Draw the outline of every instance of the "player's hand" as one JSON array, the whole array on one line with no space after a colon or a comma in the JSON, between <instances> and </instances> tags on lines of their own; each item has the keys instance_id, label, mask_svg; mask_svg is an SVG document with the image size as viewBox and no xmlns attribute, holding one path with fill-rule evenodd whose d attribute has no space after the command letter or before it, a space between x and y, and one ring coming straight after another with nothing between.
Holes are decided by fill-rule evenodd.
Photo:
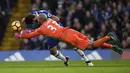
<instances>
[{"instance_id":1,"label":"player's hand","mask_svg":"<svg viewBox=\"0 0 130 73\"><path fill-rule=\"evenodd\" d=\"M21 36L21 34L17 33L15 33L14 37L16 38L20 38Z\"/></svg>"},{"instance_id":2,"label":"player's hand","mask_svg":"<svg viewBox=\"0 0 130 73\"><path fill-rule=\"evenodd\" d=\"M23 30L22 29L21 34L25 34L30 32L30 30L26 29L27 30Z\"/></svg>"}]
</instances>

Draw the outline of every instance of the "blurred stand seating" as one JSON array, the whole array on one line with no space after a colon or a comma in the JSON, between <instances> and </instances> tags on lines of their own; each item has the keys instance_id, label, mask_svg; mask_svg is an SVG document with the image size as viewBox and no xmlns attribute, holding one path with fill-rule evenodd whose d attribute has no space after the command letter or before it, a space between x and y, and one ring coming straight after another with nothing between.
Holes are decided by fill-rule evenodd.
<instances>
[{"instance_id":1,"label":"blurred stand seating","mask_svg":"<svg viewBox=\"0 0 130 73\"><path fill-rule=\"evenodd\" d=\"M17 0L1 0L0 3L0 45L4 36L4 34L6 30L7 25L9 21L9 19L11 15L12 11L11 13L13 7L16 6L17 2Z\"/></svg>"}]
</instances>

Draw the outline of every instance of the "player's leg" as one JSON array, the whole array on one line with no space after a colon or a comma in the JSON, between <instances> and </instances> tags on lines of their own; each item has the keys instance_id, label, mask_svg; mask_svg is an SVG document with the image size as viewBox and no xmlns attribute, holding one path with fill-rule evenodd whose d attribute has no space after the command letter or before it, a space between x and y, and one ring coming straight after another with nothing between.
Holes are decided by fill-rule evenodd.
<instances>
[{"instance_id":1,"label":"player's leg","mask_svg":"<svg viewBox=\"0 0 130 73\"><path fill-rule=\"evenodd\" d=\"M87 48L93 48L93 47L97 48L102 47L104 43L111 39L113 39L113 37L109 36L109 35L97 40L96 41L92 43L93 42L89 42L89 39L86 39L86 40L80 36L78 36L82 34L80 33L79 32L72 29L69 29L65 31L62 36L59 37L62 39L62 40L67 42L78 48L82 49L80 50L85 50ZM115 48L115 47L114 46L114 48ZM117 47L116 48L117 50ZM118 47L118 49L119 49L119 48Z\"/></svg>"},{"instance_id":2,"label":"player's leg","mask_svg":"<svg viewBox=\"0 0 130 73\"><path fill-rule=\"evenodd\" d=\"M110 44L106 43L103 43L108 41L111 40L117 43L118 45L119 43L119 41L114 32L111 32L107 34L108 35L98 40L93 43L95 45L94 47L101 47L112 48L113 50L113 46L115 48L115 45ZM83 36L85 35L79 33L78 36L80 38L82 38L87 40L87 36ZM92 42L89 41L90 45ZM116 49L114 49L114 50L115 50ZM119 49L118 48L118 50L119 50Z\"/></svg>"},{"instance_id":3,"label":"player's leg","mask_svg":"<svg viewBox=\"0 0 130 73\"><path fill-rule=\"evenodd\" d=\"M104 43L110 39L108 36L106 36L102 38L97 40L96 41L92 43L88 42L88 48L91 48L89 49L94 48L100 48L105 47L106 48L110 48L117 52L118 54L122 54L123 52L121 48L116 45L114 45L106 43Z\"/></svg>"},{"instance_id":4,"label":"player's leg","mask_svg":"<svg viewBox=\"0 0 130 73\"><path fill-rule=\"evenodd\" d=\"M115 39L109 34L111 33L107 34L110 36L106 36L99 40L95 42L94 41L95 47L97 47L95 46L102 47L112 48L112 45L111 44L103 43L109 41L111 39ZM83 39L86 40L90 41L89 42L90 44L93 43L89 40L88 39L88 37L84 35L79 32L77 32L78 37ZM98 45L98 43L99 43L99 44Z\"/></svg>"},{"instance_id":5,"label":"player's leg","mask_svg":"<svg viewBox=\"0 0 130 73\"><path fill-rule=\"evenodd\" d=\"M56 57L57 58L62 60L63 61L64 61L65 66L66 66L70 65L68 63L69 57L66 57L59 52L56 47L56 45L60 42L58 41L60 40L56 39L50 37L47 37L48 48L50 49L50 53Z\"/></svg>"},{"instance_id":6,"label":"player's leg","mask_svg":"<svg viewBox=\"0 0 130 73\"><path fill-rule=\"evenodd\" d=\"M106 36L97 40L92 43L93 47L102 47L102 46L106 41L110 40L110 37L108 36Z\"/></svg>"},{"instance_id":7,"label":"player's leg","mask_svg":"<svg viewBox=\"0 0 130 73\"><path fill-rule=\"evenodd\" d=\"M81 50L82 48L93 48L93 47L102 47L105 42L111 39L111 38L110 36L106 36L97 40L94 42L93 43L89 41L89 39L87 38L87 36L85 36L79 32L72 30L69 31L71 34L73 33L73 35L70 36L74 36L74 37L72 37L72 40L74 38L77 41L75 42L77 44L78 47L81 47ZM71 38L71 37L70 37ZM75 37L75 38L74 37ZM108 46L108 45L107 45Z\"/></svg>"},{"instance_id":8,"label":"player's leg","mask_svg":"<svg viewBox=\"0 0 130 73\"><path fill-rule=\"evenodd\" d=\"M122 54L123 53L122 49L118 46L120 43L118 39L116 36L115 33L111 32L107 34L108 35L96 41L93 43L93 47L99 47L102 46L102 47L110 48L117 52L118 54ZM104 43L107 42L109 40L109 41L112 41L115 42L114 45L113 44ZM117 43L115 44L115 43ZM117 44L117 45L116 44Z\"/></svg>"},{"instance_id":9,"label":"player's leg","mask_svg":"<svg viewBox=\"0 0 130 73\"><path fill-rule=\"evenodd\" d=\"M91 44L90 45L90 46L88 45L88 48L99 47L111 48L112 49L118 53L121 54L122 52L122 50L116 45L109 44L107 43L103 43L111 40L117 43L118 45L119 43L119 41L114 32L111 32L107 34L108 35L98 40L93 43L94 45L95 46L91 46L92 43L90 40L88 44ZM87 40L87 36L85 36L82 34L79 33L77 34L79 38L83 38L83 39Z\"/></svg>"},{"instance_id":10,"label":"player's leg","mask_svg":"<svg viewBox=\"0 0 130 73\"><path fill-rule=\"evenodd\" d=\"M69 58L67 55L66 57L59 52L56 47L52 47L54 48L50 48L50 53L56 57L57 58L62 60L63 62L64 60L64 65L66 66L70 65L68 64Z\"/></svg>"},{"instance_id":11,"label":"player's leg","mask_svg":"<svg viewBox=\"0 0 130 73\"><path fill-rule=\"evenodd\" d=\"M83 40L85 39L80 38L76 35L74 35L74 37L73 35L71 39L73 40L71 41L72 45L73 45L82 50L85 50L83 49L88 48L88 44L89 44L88 40Z\"/></svg>"},{"instance_id":12,"label":"player's leg","mask_svg":"<svg viewBox=\"0 0 130 73\"><path fill-rule=\"evenodd\" d=\"M91 60L88 59L83 51L77 48L74 48L75 51L84 59L88 66L93 66L93 62L92 64Z\"/></svg>"},{"instance_id":13,"label":"player's leg","mask_svg":"<svg viewBox=\"0 0 130 73\"><path fill-rule=\"evenodd\" d=\"M77 36L80 38L85 39L83 40L88 40L88 37L84 35L79 32L76 32Z\"/></svg>"},{"instance_id":14,"label":"player's leg","mask_svg":"<svg viewBox=\"0 0 130 73\"><path fill-rule=\"evenodd\" d=\"M109 44L104 44L104 42L106 42L110 40L110 39L114 39L113 38L110 34L111 33L107 34L110 36L106 36L98 40L93 43L94 44L94 47L100 47L104 46L107 47L111 47L111 45ZM88 37L84 35L79 32L75 32L76 35L80 38L85 39L83 40L87 40L90 42L88 43L92 43L90 40L87 39L89 38Z\"/></svg>"},{"instance_id":15,"label":"player's leg","mask_svg":"<svg viewBox=\"0 0 130 73\"><path fill-rule=\"evenodd\" d=\"M104 38L99 39L92 44L96 47L100 47L103 43L111 40L117 43L118 45L119 43L119 41L114 32L110 32L106 35L108 36L102 37Z\"/></svg>"},{"instance_id":16,"label":"player's leg","mask_svg":"<svg viewBox=\"0 0 130 73\"><path fill-rule=\"evenodd\" d=\"M86 39L79 37L79 34L82 34L80 33L79 32L72 29L68 29L65 31L64 32L60 37L60 39L64 41L65 42L69 43L78 48L83 50L84 49L88 46L88 41Z\"/></svg>"},{"instance_id":17,"label":"player's leg","mask_svg":"<svg viewBox=\"0 0 130 73\"><path fill-rule=\"evenodd\" d=\"M109 48L115 51L116 52L121 55L123 52L122 50L119 46L106 43L104 43L102 47L105 48L103 47L108 48Z\"/></svg>"},{"instance_id":18,"label":"player's leg","mask_svg":"<svg viewBox=\"0 0 130 73\"><path fill-rule=\"evenodd\" d=\"M74 32L76 33L76 36L77 34L79 38L85 39L89 42L87 42L88 44L87 48L91 48L95 47L99 48L97 47L103 47L110 48L117 52L118 54L122 54L123 52L121 48L119 46L106 43L104 43L110 40L117 42L118 45L119 43L119 41L115 34L112 32L108 33L108 35L102 38L97 40L98 41L93 42L93 43L87 39L87 37L82 34L78 32ZM82 47L82 44L81 45Z\"/></svg>"},{"instance_id":19,"label":"player's leg","mask_svg":"<svg viewBox=\"0 0 130 73\"><path fill-rule=\"evenodd\" d=\"M102 47L103 43L111 39L110 38L109 36L106 36L92 43L93 42L90 42L88 38L79 32L72 29L70 29L66 31L68 33L64 33L66 34L62 37L67 38L66 40L71 44L77 47L78 48L82 49L80 50L85 50L86 48L90 48L90 49L94 47ZM67 40L68 39L70 40Z\"/></svg>"}]
</instances>

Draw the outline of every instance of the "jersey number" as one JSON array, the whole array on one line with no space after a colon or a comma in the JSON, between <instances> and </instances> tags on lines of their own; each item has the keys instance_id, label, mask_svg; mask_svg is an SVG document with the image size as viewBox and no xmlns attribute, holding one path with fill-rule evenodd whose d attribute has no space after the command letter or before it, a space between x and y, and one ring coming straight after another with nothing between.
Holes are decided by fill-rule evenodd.
<instances>
[{"instance_id":1,"label":"jersey number","mask_svg":"<svg viewBox=\"0 0 130 73\"><path fill-rule=\"evenodd\" d=\"M53 31L53 33L56 33L54 32L58 29L56 28L52 25L48 25L47 28ZM59 26L56 21L51 22L55 25Z\"/></svg>"}]
</instances>

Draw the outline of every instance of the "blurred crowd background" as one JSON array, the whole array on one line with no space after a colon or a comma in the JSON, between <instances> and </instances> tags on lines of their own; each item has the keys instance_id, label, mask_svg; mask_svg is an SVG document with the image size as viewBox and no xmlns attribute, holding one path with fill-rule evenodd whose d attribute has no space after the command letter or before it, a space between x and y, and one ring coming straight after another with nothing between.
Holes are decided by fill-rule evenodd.
<instances>
[{"instance_id":1,"label":"blurred crowd background","mask_svg":"<svg viewBox=\"0 0 130 73\"><path fill-rule=\"evenodd\" d=\"M31 4L29 12L37 10L45 9L46 10L52 14L53 14L59 17L61 22L63 25L74 29L88 36L90 40L95 41L95 40L104 36L108 34L107 33L112 31L116 32L117 35L121 43L121 47L124 49L129 49L130 47L130 1L128 0L31 0ZM28 50L37 49L41 50L43 49L47 49L47 41L45 36L41 35L30 39L23 39L21 42L20 49L24 49ZM0 28L0 32L2 31L2 33L0 33L0 40L2 40L3 37L1 35L4 34L8 20L11 14L11 8L16 4L17 0L14 0L14 2L12 1L9 2L12 4L11 7L6 6L6 8L4 7L2 10L2 4L0 4L1 5L0 10L0 20L1 24ZM59 50L61 48L67 49L71 48L71 46L63 42L60 42L58 46ZM10 8L7 10L5 9L8 8Z\"/></svg>"},{"instance_id":2,"label":"blurred crowd background","mask_svg":"<svg viewBox=\"0 0 130 73\"><path fill-rule=\"evenodd\" d=\"M17 2L17 0L9 1L11 0L4 0L0 1L0 43L1 43L4 36L4 34L6 30L6 28L10 18L12 10L12 8L16 6Z\"/></svg>"}]
</instances>

